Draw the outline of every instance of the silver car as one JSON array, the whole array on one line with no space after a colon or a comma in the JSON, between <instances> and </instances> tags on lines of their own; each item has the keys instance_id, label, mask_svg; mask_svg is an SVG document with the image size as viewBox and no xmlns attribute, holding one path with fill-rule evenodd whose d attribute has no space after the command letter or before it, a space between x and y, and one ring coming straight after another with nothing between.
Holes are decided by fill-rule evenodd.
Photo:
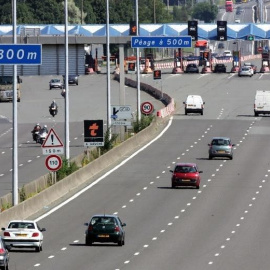
<instances>
[{"instance_id":1,"label":"silver car","mask_svg":"<svg viewBox=\"0 0 270 270\"><path fill-rule=\"evenodd\" d=\"M233 147L236 145L231 143L231 139L227 137L214 137L211 142L212 143L208 144L209 148L209 160L210 160L215 157L226 157L232 160L233 158Z\"/></svg>"},{"instance_id":2,"label":"silver car","mask_svg":"<svg viewBox=\"0 0 270 270\"><path fill-rule=\"evenodd\" d=\"M9 253L8 249L7 249L2 237L0 235L0 269L8 269L9 267Z\"/></svg>"},{"instance_id":3,"label":"silver car","mask_svg":"<svg viewBox=\"0 0 270 270\"><path fill-rule=\"evenodd\" d=\"M243 76L247 76L252 77L253 75L253 69L249 66L244 66L240 68L238 74L239 77Z\"/></svg>"},{"instance_id":4,"label":"silver car","mask_svg":"<svg viewBox=\"0 0 270 270\"><path fill-rule=\"evenodd\" d=\"M51 79L49 83L49 87L51 91L52 88L56 88L63 89L63 84L60 79Z\"/></svg>"}]
</instances>

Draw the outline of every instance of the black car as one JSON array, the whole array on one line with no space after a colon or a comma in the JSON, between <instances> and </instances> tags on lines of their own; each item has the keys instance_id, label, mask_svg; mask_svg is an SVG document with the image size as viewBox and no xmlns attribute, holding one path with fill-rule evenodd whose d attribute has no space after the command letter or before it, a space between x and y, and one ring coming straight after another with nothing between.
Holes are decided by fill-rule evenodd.
<instances>
[{"instance_id":1,"label":"black car","mask_svg":"<svg viewBox=\"0 0 270 270\"><path fill-rule=\"evenodd\" d=\"M78 75L69 75L68 78L68 83L70 84L74 84L78 85ZM63 75L63 82L65 86L65 75Z\"/></svg>"},{"instance_id":2,"label":"black car","mask_svg":"<svg viewBox=\"0 0 270 270\"><path fill-rule=\"evenodd\" d=\"M223 64L216 64L214 70L215 73L226 73L226 66Z\"/></svg>"},{"instance_id":3,"label":"black car","mask_svg":"<svg viewBox=\"0 0 270 270\"><path fill-rule=\"evenodd\" d=\"M85 233L85 244L87 245L91 245L95 242L99 242L101 243L108 242L117 243L119 247L125 244L125 232L123 228L126 224L121 222L120 218L118 216L114 215L94 215L91 219L89 223L84 224L88 227Z\"/></svg>"},{"instance_id":4,"label":"black car","mask_svg":"<svg viewBox=\"0 0 270 270\"><path fill-rule=\"evenodd\" d=\"M0 269L8 269L9 267L9 253L7 248L1 236L0 237Z\"/></svg>"},{"instance_id":5,"label":"black car","mask_svg":"<svg viewBox=\"0 0 270 270\"><path fill-rule=\"evenodd\" d=\"M188 64L186 68L185 73L199 73L199 69L197 65L195 64Z\"/></svg>"},{"instance_id":6,"label":"black car","mask_svg":"<svg viewBox=\"0 0 270 270\"><path fill-rule=\"evenodd\" d=\"M225 48L224 43L219 43L218 45L218 49L224 49Z\"/></svg>"}]
</instances>

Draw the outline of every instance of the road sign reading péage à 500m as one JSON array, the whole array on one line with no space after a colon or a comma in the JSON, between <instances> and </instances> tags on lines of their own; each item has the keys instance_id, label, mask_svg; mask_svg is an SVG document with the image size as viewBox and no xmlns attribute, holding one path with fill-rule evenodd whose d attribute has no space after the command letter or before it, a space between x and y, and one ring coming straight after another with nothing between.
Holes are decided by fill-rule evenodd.
<instances>
[{"instance_id":1,"label":"road sign reading p\u00e9age \u00e0 500m","mask_svg":"<svg viewBox=\"0 0 270 270\"><path fill-rule=\"evenodd\" d=\"M0 47L0 65L16 65L14 64L23 65L41 65L42 63L42 45L38 44L1 44Z\"/></svg>"},{"instance_id":2,"label":"road sign reading p\u00e9age \u00e0 500m","mask_svg":"<svg viewBox=\"0 0 270 270\"><path fill-rule=\"evenodd\" d=\"M191 48L192 46L192 37L190 36L179 36L166 37L162 36L148 37L136 36L138 37L131 37L131 47L134 48Z\"/></svg>"}]
</instances>

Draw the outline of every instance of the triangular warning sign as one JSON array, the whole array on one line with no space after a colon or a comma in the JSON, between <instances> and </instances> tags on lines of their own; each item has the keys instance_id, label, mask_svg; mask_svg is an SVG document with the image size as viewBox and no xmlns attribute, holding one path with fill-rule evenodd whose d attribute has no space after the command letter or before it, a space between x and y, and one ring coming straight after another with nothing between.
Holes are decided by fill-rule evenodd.
<instances>
[{"instance_id":1,"label":"triangular warning sign","mask_svg":"<svg viewBox=\"0 0 270 270\"><path fill-rule=\"evenodd\" d=\"M54 130L54 129L51 128L45 140L42 145L42 148L48 148L59 147L63 147L63 143L62 142Z\"/></svg>"}]
</instances>

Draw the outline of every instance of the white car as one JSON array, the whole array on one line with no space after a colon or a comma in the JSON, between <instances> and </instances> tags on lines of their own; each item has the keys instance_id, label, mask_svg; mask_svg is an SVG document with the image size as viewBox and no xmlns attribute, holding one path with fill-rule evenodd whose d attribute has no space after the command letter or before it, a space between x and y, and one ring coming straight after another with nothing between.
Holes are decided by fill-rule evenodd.
<instances>
[{"instance_id":1,"label":"white car","mask_svg":"<svg viewBox=\"0 0 270 270\"><path fill-rule=\"evenodd\" d=\"M247 76L252 77L253 75L253 69L249 66L244 66L240 68L238 74L239 77L243 76Z\"/></svg>"},{"instance_id":2,"label":"white car","mask_svg":"<svg viewBox=\"0 0 270 270\"><path fill-rule=\"evenodd\" d=\"M46 231L45 227L41 229L35 221L29 220L14 220L9 223L7 228L2 228L3 234L3 239L8 250L9 250L14 247L15 248L33 248L38 252L42 251L43 237L43 231Z\"/></svg>"}]
</instances>

